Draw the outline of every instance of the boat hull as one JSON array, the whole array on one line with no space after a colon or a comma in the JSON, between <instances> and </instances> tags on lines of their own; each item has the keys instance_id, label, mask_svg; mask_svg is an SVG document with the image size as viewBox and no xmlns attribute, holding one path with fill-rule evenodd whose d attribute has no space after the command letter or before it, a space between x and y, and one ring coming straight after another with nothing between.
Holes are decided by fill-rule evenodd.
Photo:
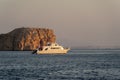
<instances>
[{"instance_id":1,"label":"boat hull","mask_svg":"<svg viewBox=\"0 0 120 80\"><path fill-rule=\"evenodd\" d=\"M69 49L64 49L66 50L52 50L42 51L38 50L37 53L38 54L66 54L67 53Z\"/></svg>"}]
</instances>

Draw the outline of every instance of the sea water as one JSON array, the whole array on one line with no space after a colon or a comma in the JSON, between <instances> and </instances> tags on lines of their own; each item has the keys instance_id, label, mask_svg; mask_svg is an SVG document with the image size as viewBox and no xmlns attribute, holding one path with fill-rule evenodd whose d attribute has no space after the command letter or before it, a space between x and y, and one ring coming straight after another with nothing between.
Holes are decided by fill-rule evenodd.
<instances>
[{"instance_id":1,"label":"sea water","mask_svg":"<svg viewBox=\"0 0 120 80\"><path fill-rule=\"evenodd\" d=\"M120 80L120 50L72 50L67 53L69 54L53 55L39 55L31 54L31 51L0 51L0 80Z\"/></svg>"}]
</instances>

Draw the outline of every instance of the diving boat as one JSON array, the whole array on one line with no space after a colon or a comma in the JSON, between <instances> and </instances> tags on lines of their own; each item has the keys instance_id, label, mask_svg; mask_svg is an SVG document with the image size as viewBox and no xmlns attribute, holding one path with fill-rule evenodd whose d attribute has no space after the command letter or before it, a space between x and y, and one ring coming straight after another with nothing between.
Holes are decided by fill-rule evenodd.
<instances>
[{"instance_id":1,"label":"diving boat","mask_svg":"<svg viewBox=\"0 0 120 80\"><path fill-rule=\"evenodd\" d=\"M37 49L35 49L37 50L32 53L41 54L65 54L71 49L69 48L65 48L61 46L56 43L53 43L49 44L45 45L47 46L43 46Z\"/></svg>"}]
</instances>

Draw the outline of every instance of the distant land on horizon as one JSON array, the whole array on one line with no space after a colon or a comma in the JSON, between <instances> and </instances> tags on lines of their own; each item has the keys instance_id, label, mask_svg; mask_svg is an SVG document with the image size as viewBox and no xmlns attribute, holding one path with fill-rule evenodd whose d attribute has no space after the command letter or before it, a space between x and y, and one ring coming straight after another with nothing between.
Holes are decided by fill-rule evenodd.
<instances>
[{"instance_id":1,"label":"distant land on horizon","mask_svg":"<svg viewBox=\"0 0 120 80\"><path fill-rule=\"evenodd\" d=\"M79 50L79 49L82 50L120 50L120 47L73 47L70 49Z\"/></svg>"}]
</instances>

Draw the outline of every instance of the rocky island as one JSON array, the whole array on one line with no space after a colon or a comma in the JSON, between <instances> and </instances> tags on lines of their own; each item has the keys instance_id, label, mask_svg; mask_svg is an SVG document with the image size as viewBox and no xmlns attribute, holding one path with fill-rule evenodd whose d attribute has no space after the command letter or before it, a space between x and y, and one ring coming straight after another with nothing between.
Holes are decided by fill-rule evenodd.
<instances>
[{"instance_id":1,"label":"rocky island","mask_svg":"<svg viewBox=\"0 0 120 80\"><path fill-rule=\"evenodd\" d=\"M47 42L55 42L56 38L56 37L53 30L52 29L40 28L17 28L10 32L5 34L0 34L0 51L8 51L6 50L11 51L22 51L31 50L35 50L39 45L41 40L42 40L45 46Z\"/></svg>"}]
</instances>

